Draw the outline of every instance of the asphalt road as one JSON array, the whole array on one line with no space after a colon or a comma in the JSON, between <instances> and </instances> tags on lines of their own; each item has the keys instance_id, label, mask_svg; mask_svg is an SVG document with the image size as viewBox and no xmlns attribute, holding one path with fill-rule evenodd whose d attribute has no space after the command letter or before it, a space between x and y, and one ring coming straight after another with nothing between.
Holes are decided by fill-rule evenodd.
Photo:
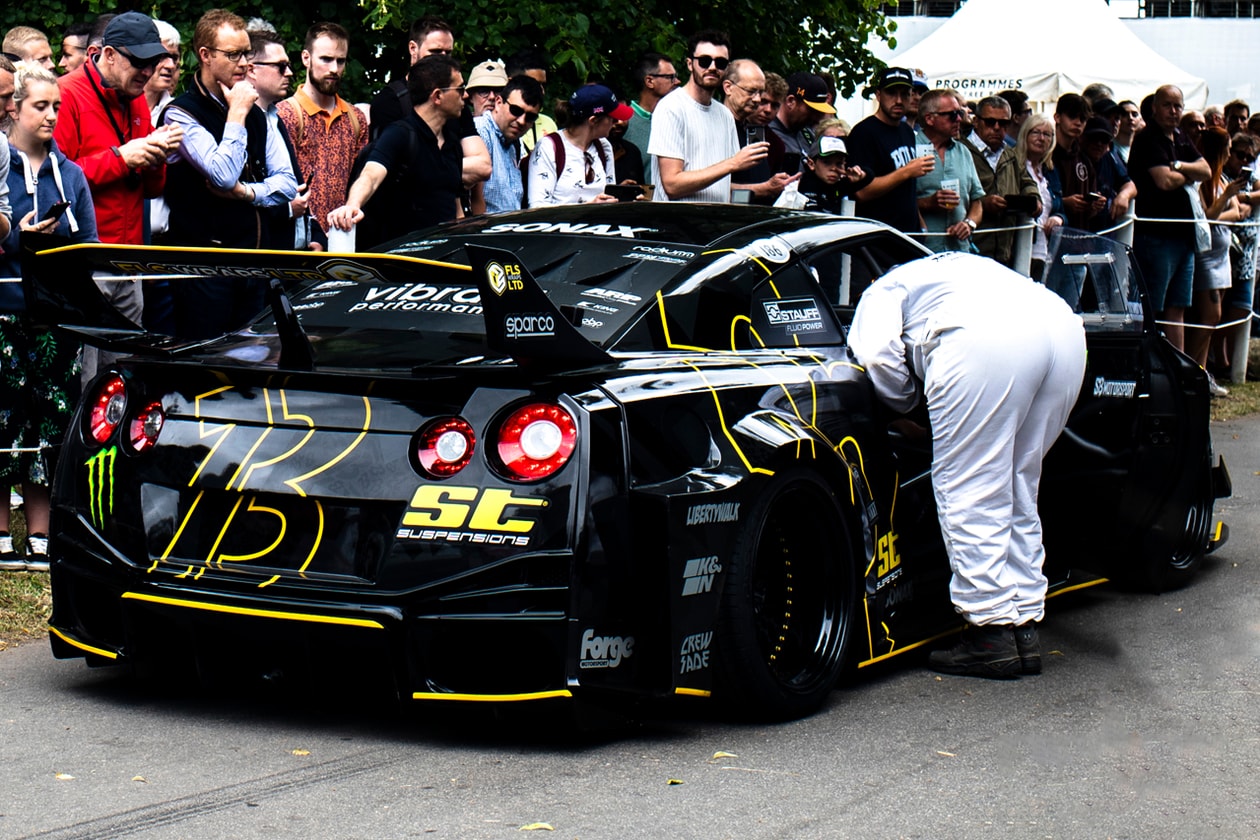
<instances>
[{"instance_id":1,"label":"asphalt road","mask_svg":"<svg viewBox=\"0 0 1260 840\"><path fill-rule=\"evenodd\" d=\"M1043 676L1007 683L937 676L922 668L922 659L889 663L834 696L825 711L795 724L750 726L710 719L703 706L686 706L639 725L586 736L566 735L559 711L531 709L500 717L484 709L399 714L384 704L338 695L338 685L276 691L225 685L209 692L151 691L112 671L52 660L45 644L30 644L0 652L0 838L371 838L848 838L1260 838L1260 564L1256 561L1260 529L1260 419L1217 424L1215 442L1231 467L1235 496L1217 506L1233 535L1190 588L1154 597L1101 586L1054 599L1042 636L1048 658ZM523 836L521 826L549 824L555 831Z\"/></svg>"}]
</instances>

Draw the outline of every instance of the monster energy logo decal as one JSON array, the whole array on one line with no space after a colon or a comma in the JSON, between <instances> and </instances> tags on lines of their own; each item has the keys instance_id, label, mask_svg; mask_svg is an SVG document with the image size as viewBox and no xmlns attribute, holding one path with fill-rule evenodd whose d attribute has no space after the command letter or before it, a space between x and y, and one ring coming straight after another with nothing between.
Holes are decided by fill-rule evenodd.
<instances>
[{"instance_id":1,"label":"monster energy logo decal","mask_svg":"<svg viewBox=\"0 0 1260 840\"><path fill-rule=\"evenodd\" d=\"M84 463L88 468L88 483L89 503L91 520L98 528L104 526L104 519L106 512L112 515L114 503L114 472L117 449L115 446L97 453Z\"/></svg>"}]
</instances>

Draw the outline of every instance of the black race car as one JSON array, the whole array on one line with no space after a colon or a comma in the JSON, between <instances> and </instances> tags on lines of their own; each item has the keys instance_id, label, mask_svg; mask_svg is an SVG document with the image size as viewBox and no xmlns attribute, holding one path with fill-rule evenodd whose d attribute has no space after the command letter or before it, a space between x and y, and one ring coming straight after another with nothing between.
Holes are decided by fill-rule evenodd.
<instances>
[{"instance_id":1,"label":"black race car","mask_svg":"<svg viewBox=\"0 0 1260 840\"><path fill-rule=\"evenodd\" d=\"M638 203L539 210L466 220L396 241L384 253L351 255L36 245L26 261L30 311L112 351L131 354L92 381L58 455L52 527L53 654L100 664L233 658L256 664L299 653L316 663L339 652L379 664L403 696L419 701L578 698L609 704L680 695L721 698L757 716L790 717L816 710L843 673L916 649L958 626L929 480L930 449L889 432L890 417L846 347L844 325L860 290L893 266L924 255L922 247L876 222L762 208ZM1229 494L1227 471L1212 458L1205 374L1157 335L1126 250L1104 238L1066 236L1045 281L1078 306L1089 327L1088 378L1067 431L1048 458L1041 502L1055 591L1119 575L1157 588L1182 584L1225 533L1211 527L1214 499ZM249 276L271 285L272 308L247 329L195 345L145 333L104 309L94 279Z\"/></svg>"}]
</instances>

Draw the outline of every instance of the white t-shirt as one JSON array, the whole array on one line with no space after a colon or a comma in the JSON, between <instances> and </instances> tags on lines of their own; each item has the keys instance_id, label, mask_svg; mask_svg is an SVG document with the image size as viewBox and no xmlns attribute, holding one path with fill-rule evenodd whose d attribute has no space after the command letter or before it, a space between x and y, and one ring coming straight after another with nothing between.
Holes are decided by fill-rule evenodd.
<instances>
[{"instance_id":1,"label":"white t-shirt","mask_svg":"<svg viewBox=\"0 0 1260 840\"><path fill-rule=\"evenodd\" d=\"M732 157L740 151L734 118L725 104L715 101L706 106L697 102L681 87L661 99L653 113L649 143L652 182L656 185L654 199L660 201L679 200L693 202L729 202L731 198L731 176L726 176L694 194L677 199L667 196L660 180L659 157L665 157L682 160L684 171L696 171Z\"/></svg>"},{"instance_id":2,"label":"white t-shirt","mask_svg":"<svg viewBox=\"0 0 1260 840\"><path fill-rule=\"evenodd\" d=\"M584 150L576 146L564 130L539 140L531 153L528 168L528 207L562 204L575 204L588 202L604 192L606 186L615 183L615 173L613 169L613 152L608 139L601 138ZM551 136L560 136L565 152L564 166L560 174L556 174L555 146ZM602 145L603 155L596 148L596 144Z\"/></svg>"}]
</instances>

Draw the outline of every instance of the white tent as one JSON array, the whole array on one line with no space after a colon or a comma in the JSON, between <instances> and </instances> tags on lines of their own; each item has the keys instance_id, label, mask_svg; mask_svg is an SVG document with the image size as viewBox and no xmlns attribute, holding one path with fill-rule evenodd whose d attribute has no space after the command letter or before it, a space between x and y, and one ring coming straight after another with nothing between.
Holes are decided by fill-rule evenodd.
<instances>
[{"instance_id":1,"label":"white tent","mask_svg":"<svg viewBox=\"0 0 1260 840\"><path fill-rule=\"evenodd\" d=\"M923 70L931 88L951 88L970 101L1008 89L1023 90L1037 110L1048 110L1062 93L1079 92L1091 83L1102 82L1114 90L1116 102L1128 99L1137 102L1163 84L1174 84L1181 88L1187 109L1203 109L1208 95L1206 82L1178 68L1141 41L1108 8L1104 0L968 0L956 14L921 42L889 58L890 65Z\"/></svg>"}]
</instances>

